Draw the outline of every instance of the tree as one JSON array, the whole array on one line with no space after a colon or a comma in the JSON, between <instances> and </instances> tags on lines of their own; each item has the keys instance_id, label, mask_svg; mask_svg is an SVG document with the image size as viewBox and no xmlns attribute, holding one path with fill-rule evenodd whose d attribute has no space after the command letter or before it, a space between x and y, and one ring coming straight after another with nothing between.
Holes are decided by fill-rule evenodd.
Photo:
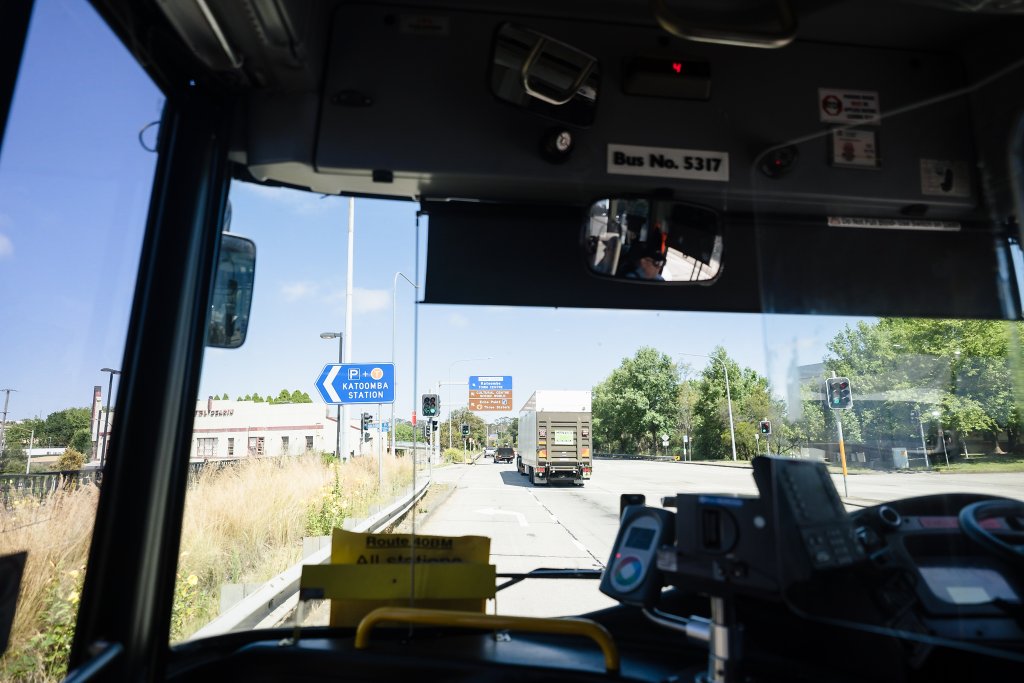
<instances>
[{"instance_id":1,"label":"tree","mask_svg":"<svg viewBox=\"0 0 1024 683\"><path fill-rule=\"evenodd\" d=\"M225 392L221 397L220 401L221 400L230 400L230 399L229 395Z\"/></svg>"},{"instance_id":2,"label":"tree","mask_svg":"<svg viewBox=\"0 0 1024 683\"><path fill-rule=\"evenodd\" d=\"M44 437L52 442L56 446L67 446L70 442L76 431L83 428L89 429L91 416L89 408L69 408L49 414L44 422Z\"/></svg>"},{"instance_id":3,"label":"tree","mask_svg":"<svg viewBox=\"0 0 1024 683\"><path fill-rule=\"evenodd\" d=\"M450 421L452 432L451 443L461 449L463 442L463 437L461 433L461 424L470 424L470 437L474 443L481 446L486 443L487 426L484 420L466 408L460 408L452 411ZM444 420L439 423L439 436L442 447L446 447L449 442L449 420Z\"/></svg>"},{"instance_id":4,"label":"tree","mask_svg":"<svg viewBox=\"0 0 1024 683\"><path fill-rule=\"evenodd\" d=\"M395 437L397 441L413 441L415 429L410 422L396 419L395 430Z\"/></svg>"},{"instance_id":5,"label":"tree","mask_svg":"<svg viewBox=\"0 0 1024 683\"><path fill-rule=\"evenodd\" d=\"M757 422L766 418L780 424L785 416L783 404L772 397L767 379L750 368L742 368L728 356L723 347L716 347L710 357L710 361L701 373L694 410L696 419L694 455L702 459L732 458L732 439L729 426L729 408L728 397L731 396L737 456L746 460L756 454L757 441L755 437ZM725 389L726 367L729 375L729 392Z\"/></svg>"},{"instance_id":6,"label":"tree","mask_svg":"<svg viewBox=\"0 0 1024 683\"><path fill-rule=\"evenodd\" d=\"M627 358L602 382L593 388L593 425L595 450L637 452L654 450L660 442L660 434L672 431L677 422L679 381L677 368L671 357L650 347L641 347L632 358Z\"/></svg>"},{"instance_id":7,"label":"tree","mask_svg":"<svg viewBox=\"0 0 1024 683\"><path fill-rule=\"evenodd\" d=\"M69 444L69 449L83 453L90 452L92 447L92 437L90 429L86 428L81 428L75 432Z\"/></svg>"},{"instance_id":8,"label":"tree","mask_svg":"<svg viewBox=\"0 0 1024 683\"><path fill-rule=\"evenodd\" d=\"M916 409L927 421L935 410L944 428L953 429L966 453L965 435L970 432L980 432L989 436L994 452L1000 452L999 435L1005 431L1009 450L1017 449L1021 432L1022 412L1016 398L1020 370L1010 360L1018 358L1022 327L1020 323L976 320L933 320L882 318L875 324L862 323L839 334L829 345L828 369L850 378L856 400L851 415L869 430L856 436L868 442L902 443L919 439L918 424L910 413ZM843 423L846 432L847 418L844 414Z\"/></svg>"},{"instance_id":9,"label":"tree","mask_svg":"<svg viewBox=\"0 0 1024 683\"><path fill-rule=\"evenodd\" d=\"M518 444L518 435L519 417L504 416L495 420L493 424L498 435L498 445L508 444L514 446Z\"/></svg>"},{"instance_id":10,"label":"tree","mask_svg":"<svg viewBox=\"0 0 1024 683\"><path fill-rule=\"evenodd\" d=\"M75 471L83 468L85 461L85 457L83 453L71 448L67 448L64 452L58 459L55 468L59 471Z\"/></svg>"}]
</instances>

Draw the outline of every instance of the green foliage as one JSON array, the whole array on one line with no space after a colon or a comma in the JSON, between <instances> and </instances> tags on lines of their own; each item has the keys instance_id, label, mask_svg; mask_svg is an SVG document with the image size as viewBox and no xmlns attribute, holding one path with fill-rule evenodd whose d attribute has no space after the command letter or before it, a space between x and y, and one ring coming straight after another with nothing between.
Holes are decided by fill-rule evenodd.
<instances>
[{"instance_id":1,"label":"green foliage","mask_svg":"<svg viewBox=\"0 0 1024 683\"><path fill-rule=\"evenodd\" d=\"M1021 323L976 320L937 320L884 318L873 324L861 323L840 333L829 345L830 356L826 360L826 369L850 377L854 395L854 408L842 416L844 429L850 440L912 440L919 437L918 421L910 415L914 409L922 415L933 446L938 443L938 423L960 436L961 447L967 448L962 436L972 432L981 432L989 437L994 452L1001 452L998 435L1005 432L1009 451L1019 448L1023 410L1016 389L1024 378L1019 368ZM868 426L866 431L849 433L847 420ZM858 403L858 396L872 395L873 401Z\"/></svg>"},{"instance_id":2,"label":"green foliage","mask_svg":"<svg viewBox=\"0 0 1024 683\"><path fill-rule=\"evenodd\" d=\"M50 584L38 631L16 657L5 660L2 672L6 680L35 680L41 678L53 680L63 679L67 671L67 665L74 633L84 574L83 568L66 571L57 571Z\"/></svg>"},{"instance_id":3,"label":"green foliage","mask_svg":"<svg viewBox=\"0 0 1024 683\"><path fill-rule=\"evenodd\" d=\"M172 642L180 640L188 633L194 630L194 621L206 612L204 604L209 599L210 591L202 591L199 578L194 574L186 574L179 569L176 575L174 598L172 610L170 639Z\"/></svg>"},{"instance_id":4,"label":"green foliage","mask_svg":"<svg viewBox=\"0 0 1024 683\"><path fill-rule=\"evenodd\" d=\"M442 453L442 458L445 463L462 463L466 461L466 455L462 449L454 448L445 448Z\"/></svg>"},{"instance_id":5,"label":"green foliage","mask_svg":"<svg viewBox=\"0 0 1024 683\"><path fill-rule=\"evenodd\" d=\"M76 431L72 437L69 448L84 454L90 452L92 448L92 440L91 431L87 428L83 428Z\"/></svg>"},{"instance_id":6,"label":"green foliage","mask_svg":"<svg viewBox=\"0 0 1024 683\"><path fill-rule=\"evenodd\" d=\"M56 470L61 471L73 471L82 469L85 463L85 456L80 452L71 448L67 448L64 452L58 459L56 465Z\"/></svg>"},{"instance_id":7,"label":"green foliage","mask_svg":"<svg viewBox=\"0 0 1024 683\"><path fill-rule=\"evenodd\" d=\"M631 358L627 358L602 382L593 388L593 423L595 448L606 451L653 452L660 443L660 434L674 431L678 417L677 401L679 386L677 367L670 357L650 347L643 347Z\"/></svg>"},{"instance_id":8,"label":"green foliage","mask_svg":"<svg viewBox=\"0 0 1024 683\"><path fill-rule=\"evenodd\" d=\"M409 422L401 420L396 420L395 431L395 437L397 441L413 441L415 429Z\"/></svg>"},{"instance_id":9,"label":"green foliage","mask_svg":"<svg viewBox=\"0 0 1024 683\"><path fill-rule=\"evenodd\" d=\"M90 412L88 408L69 408L49 414L44 422L43 431L38 443L44 443L43 438L51 441L54 446L68 446L76 431L80 429L88 429L90 424Z\"/></svg>"},{"instance_id":10,"label":"green foliage","mask_svg":"<svg viewBox=\"0 0 1024 683\"><path fill-rule=\"evenodd\" d=\"M450 420L439 420L439 434L441 446L446 446L449 442L449 423L452 430L451 442L454 446L458 446L460 454L464 438L461 433L461 425L465 423L470 425L470 433L469 438L473 440L476 445L482 448L486 442L487 426L484 420L466 408L461 408L453 411Z\"/></svg>"},{"instance_id":11,"label":"green foliage","mask_svg":"<svg viewBox=\"0 0 1024 683\"><path fill-rule=\"evenodd\" d=\"M513 446L518 445L518 435L519 417L504 416L494 421L493 425L498 436L497 441L497 445L503 445L507 444Z\"/></svg>"},{"instance_id":12,"label":"green foliage","mask_svg":"<svg viewBox=\"0 0 1024 683\"><path fill-rule=\"evenodd\" d=\"M334 481L331 488L325 492L307 509L306 520L306 534L312 536L322 536L331 534L333 529L342 527L345 518L349 516L346 501L341 490L337 468L334 470Z\"/></svg>"}]
</instances>

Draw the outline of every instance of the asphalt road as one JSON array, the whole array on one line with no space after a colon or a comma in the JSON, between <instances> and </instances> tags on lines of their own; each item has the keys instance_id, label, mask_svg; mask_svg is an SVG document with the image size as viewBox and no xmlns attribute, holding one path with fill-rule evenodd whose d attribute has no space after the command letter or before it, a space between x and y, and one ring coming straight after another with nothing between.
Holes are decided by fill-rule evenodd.
<instances>
[{"instance_id":1,"label":"asphalt road","mask_svg":"<svg viewBox=\"0 0 1024 683\"><path fill-rule=\"evenodd\" d=\"M750 468L662 462L597 460L593 477L584 487L562 486L531 487L512 465L497 465L483 458L476 465L454 465L434 469L434 480L457 485L451 496L416 532L437 535L481 535L491 537L491 557L499 572L524 572L538 568L604 568L618 528L619 494L643 493L651 505L660 505L662 497L684 492L730 493L756 493ZM934 493L968 491L1024 499L1024 473L996 474L907 473L854 474L848 477L849 496L846 501L850 509L895 499ZM528 580L498 593L497 606L498 613L534 616L550 616L579 614L613 605L613 601L599 593L596 580ZM844 491L841 475L833 476L840 494Z\"/></svg>"}]
</instances>

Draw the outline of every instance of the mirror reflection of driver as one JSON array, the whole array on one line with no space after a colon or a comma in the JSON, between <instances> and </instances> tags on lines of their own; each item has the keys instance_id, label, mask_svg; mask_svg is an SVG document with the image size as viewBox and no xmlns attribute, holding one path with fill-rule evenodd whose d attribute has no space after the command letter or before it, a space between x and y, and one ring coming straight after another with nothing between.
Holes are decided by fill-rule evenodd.
<instances>
[{"instance_id":1,"label":"mirror reflection of driver","mask_svg":"<svg viewBox=\"0 0 1024 683\"><path fill-rule=\"evenodd\" d=\"M625 278L659 281L664 281L661 271L665 263L665 257L659 252L650 252L641 256L636 262L635 267L625 273Z\"/></svg>"}]
</instances>

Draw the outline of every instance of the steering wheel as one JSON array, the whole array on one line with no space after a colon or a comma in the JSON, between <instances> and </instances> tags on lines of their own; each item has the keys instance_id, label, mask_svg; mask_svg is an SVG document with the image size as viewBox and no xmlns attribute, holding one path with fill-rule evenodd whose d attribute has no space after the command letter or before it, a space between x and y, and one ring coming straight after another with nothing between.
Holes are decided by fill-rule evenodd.
<instances>
[{"instance_id":1,"label":"steering wheel","mask_svg":"<svg viewBox=\"0 0 1024 683\"><path fill-rule=\"evenodd\" d=\"M982 519L998 516L1017 516L1024 517L1024 502L1007 499L993 499L970 504L961 509L959 516L959 523L962 531L973 541L993 554L1016 564L1024 564L1024 545L1014 545L998 538L989 530L983 527L981 523Z\"/></svg>"}]
</instances>

